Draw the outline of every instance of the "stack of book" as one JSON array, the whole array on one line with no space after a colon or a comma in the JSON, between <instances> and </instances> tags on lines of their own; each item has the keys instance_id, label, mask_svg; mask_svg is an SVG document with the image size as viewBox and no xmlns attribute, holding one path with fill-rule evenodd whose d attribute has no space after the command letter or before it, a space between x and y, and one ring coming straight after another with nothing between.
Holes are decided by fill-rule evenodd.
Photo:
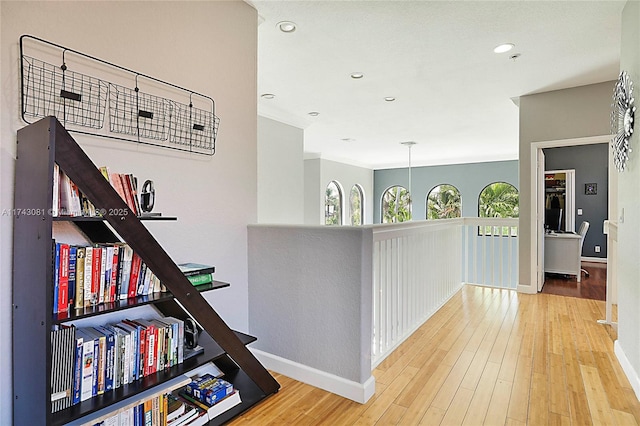
<instances>
[{"instance_id":1,"label":"stack of book","mask_svg":"<svg viewBox=\"0 0 640 426\"><path fill-rule=\"evenodd\" d=\"M215 267L214 266L195 263L184 263L178 265L181 270L184 274L194 286L208 284L213 282L213 275L215 271Z\"/></svg>"},{"instance_id":2,"label":"stack of book","mask_svg":"<svg viewBox=\"0 0 640 426\"><path fill-rule=\"evenodd\" d=\"M180 364L184 361L184 321L173 317L164 317L153 319L126 319L110 325L93 327L57 326L51 331L52 347L51 369L52 385L52 410L56 411L125 386L143 378Z\"/></svg>"},{"instance_id":3,"label":"stack of book","mask_svg":"<svg viewBox=\"0 0 640 426\"><path fill-rule=\"evenodd\" d=\"M185 406L184 413L179 416L174 420L168 421L167 426L173 426L181 425L198 426L204 424L237 405L241 403L240 394L238 390L234 389L233 385L223 379L212 374L205 373L201 375L193 377L191 382L183 389L173 396ZM205 414L202 414L196 409L202 410Z\"/></svg>"},{"instance_id":4,"label":"stack of book","mask_svg":"<svg viewBox=\"0 0 640 426\"><path fill-rule=\"evenodd\" d=\"M104 213L112 213L98 211L95 207L61 169L55 162L54 166L53 185L52 216L56 217L61 216L71 216L75 217L80 216L91 217L104 216ZM138 216L142 214L138 192L137 183L137 179L133 174L127 173L113 173L109 171L108 167L104 166L99 168L106 180L110 182L113 187L127 205L132 213ZM119 212L115 214L127 214L127 212Z\"/></svg>"},{"instance_id":5,"label":"stack of book","mask_svg":"<svg viewBox=\"0 0 640 426\"><path fill-rule=\"evenodd\" d=\"M160 292L164 289L158 277L154 274L134 251L126 243L106 244L95 244L91 246L74 245L53 241L53 280L53 313L66 312L71 308L80 309L84 307L142 296Z\"/></svg>"}]
</instances>

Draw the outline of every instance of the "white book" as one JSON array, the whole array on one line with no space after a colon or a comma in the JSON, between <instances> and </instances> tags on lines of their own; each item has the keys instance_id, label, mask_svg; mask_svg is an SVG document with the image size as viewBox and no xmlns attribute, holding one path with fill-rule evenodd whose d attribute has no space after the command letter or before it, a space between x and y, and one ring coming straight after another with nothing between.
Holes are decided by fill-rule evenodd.
<instances>
[{"instance_id":1,"label":"white book","mask_svg":"<svg viewBox=\"0 0 640 426\"><path fill-rule=\"evenodd\" d=\"M53 217L59 217L59 202L60 188L59 183L60 171L58 163L54 163L53 172L53 186L52 207L52 211L51 213Z\"/></svg>"},{"instance_id":2,"label":"white book","mask_svg":"<svg viewBox=\"0 0 640 426\"><path fill-rule=\"evenodd\" d=\"M94 341L92 337L84 334L81 329L76 330L77 335L82 336L83 340L82 367L81 373L80 400L84 401L92 398L94 365L95 360L94 357Z\"/></svg>"},{"instance_id":3,"label":"white book","mask_svg":"<svg viewBox=\"0 0 640 426\"><path fill-rule=\"evenodd\" d=\"M114 246L109 246L106 248L104 273L105 285L104 296L105 302L111 302L110 298L110 294L112 273L113 262L114 250Z\"/></svg>"},{"instance_id":4,"label":"white book","mask_svg":"<svg viewBox=\"0 0 640 426\"><path fill-rule=\"evenodd\" d=\"M211 420L235 406L240 404L241 402L240 394L238 390L235 390L235 392L221 400L209 408L208 411L209 420Z\"/></svg>"},{"instance_id":5,"label":"white book","mask_svg":"<svg viewBox=\"0 0 640 426\"><path fill-rule=\"evenodd\" d=\"M131 263L133 255L133 250L127 245L123 245L121 248L121 255L123 255L123 258L121 270L121 282L120 299L128 299L129 281L131 269ZM122 249L124 249L124 253L122 253Z\"/></svg>"},{"instance_id":6,"label":"white book","mask_svg":"<svg viewBox=\"0 0 640 426\"><path fill-rule=\"evenodd\" d=\"M98 303L105 303L105 286L106 282L107 252L107 247L101 247L101 272L99 276L100 283L99 281L98 298Z\"/></svg>"},{"instance_id":7,"label":"white book","mask_svg":"<svg viewBox=\"0 0 640 426\"><path fill-rule=\"evenodd\" d=\"M84 278L84 306L88 306L93 303L92 298L92 277L93 251L92 247L88 246L85 250L85 255Z\"/></svg>"}]
</instances>

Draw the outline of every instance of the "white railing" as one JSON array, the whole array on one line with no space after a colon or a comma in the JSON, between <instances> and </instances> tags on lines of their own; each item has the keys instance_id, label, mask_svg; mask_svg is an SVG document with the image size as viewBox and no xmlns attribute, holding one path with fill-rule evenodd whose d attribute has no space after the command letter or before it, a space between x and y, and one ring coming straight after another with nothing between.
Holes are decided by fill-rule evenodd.
<instances>
[{"instance_id":1,"label":"white railing","mask_svg":"<svg viewBox=\"0 0 640 426\"><path fill-rule=\"evenodd\" d=\"M463 218L463 233L462 246L464 263L463 264L463 283L501 288L516 289L518 278L518 219L482 218Z\"/></svg>"},{"instance_id":2,"label":"white railing","mask_svg":"<svg viewBox=\"0 0 640 426\"><path fill-rule=\"evenodd\" d=\"M518 219L499 219L462 218L436 221L420 221L389 225L373 226L373 293L372 368L376 366L429 318L466 283L505 288L516 288L517 278L517 245Z\"/></svg>"}]
</instances>

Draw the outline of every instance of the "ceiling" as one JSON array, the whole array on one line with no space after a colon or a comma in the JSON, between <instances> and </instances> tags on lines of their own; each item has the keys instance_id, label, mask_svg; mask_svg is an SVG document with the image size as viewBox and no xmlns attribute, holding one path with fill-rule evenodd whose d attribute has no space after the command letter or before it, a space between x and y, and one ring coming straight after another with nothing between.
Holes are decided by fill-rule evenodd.
<instances>
[{"instance_id":1,"label":"ceiling","mask_svg":"<svg viewBox=\"0 0 640 426\"><path fill-rule=\"evenodd\" d=\"M259 14L258 41L258 92L274 94L274 99L258 98L258 114L304 129L305 158L323 158L375 169L407 166L409 149L400 142L415 141L411 151L412 166L518 159L518 96L612 80L618 77L622 1L250 1ZM293 21L298 26L293 33L281 32L276 24L282 21ZM495 54L493 48L505 42L516 44L511 52ZM356 80L349 76L360 71L365 77ZM396 97L394 102L386 102L384 97Z\"/></svg>"}]
</instances>

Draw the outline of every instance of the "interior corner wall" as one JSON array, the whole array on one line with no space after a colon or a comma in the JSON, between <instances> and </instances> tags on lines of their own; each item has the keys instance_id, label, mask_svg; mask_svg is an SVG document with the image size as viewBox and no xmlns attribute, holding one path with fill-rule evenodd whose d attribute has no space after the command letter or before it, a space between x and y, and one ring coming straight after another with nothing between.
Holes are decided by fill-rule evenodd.
<instances>
[{"instance_id":1,"label":"interior corner wall","mask_svg":"<svg viewBox=\"0 0 640 426\"><path fill-rule=\"evenodd\" d=\"M332 181L338 182L343 192L343 218L345 226L349 224L349 197L352 187L357 184L361 186L364 194L364 224L373 224L373 170L334 161L322 159L310 159L305 161L305 225L324 225L325 192L328 184Z\"/></svg>"},{"instance_id":2,"label":"interior corner wall","mask_svg":"<svg viewBox=\"0 0 640 426\"><path fill-rule=\"evenodd\" d=\"M215 264L217 279L231 283L229 288L213 292L207 298L224 320L232 327L241 331L248 330L248 291L247 224L257 222L257 12L250 5L240 0L219 2L40 2L0 1L0 209L5 213L0 218L0 378L0 424L12 424L11 328L13 220L14 177L17 130L25 125L20 118L19 36L30 34L210 96L216 100L216 113L221 120L214 156L205 156L74 134L79 143L97 165L108 165L114 172L131 172L143 180L153 179L157 191L156 210L166 215L178 217L178 221L147 225L151 232L176 262L192 261Z\"/></svg>"},{"instance_id":3,"label":"interior corner wall","mask_svg":"<svg viewBox=\"0 0 640 426\"><path fill-rule=\"evenodd\" d=\"M535 259L536 253L531 253L531 221L535 220L535 206L531 206L531 144L535 142L549 141L607 135L610 134L610 111L614 82L610 81L596 84L524 96L520 97L519 130L520 136L519 149L520 214L519 239L519 285L526 288L536 284L531 282L531 258Z\"/></svg>"},{"instance_id":4,"label":"interior corner wall","mask_svg":"<svg viewBox=\"0 0 640 426\"><path fill-rule=\"evenodd\" d=\"M625 369L638 396L638 378L640 374L640 315L640 285L640 263L638 259L640 248L640 143L638 132L639 127L636 121L636 130L632 136L630 144L633 149L624 172L618 174L618 207L616 215L618 219L617 273L618 295L618 344L635 373L630 375L629 369ZM640 42L640 3L636 1L628 1L623 11L622 20L621 70L627 71L634 84L640 82L640 53L638 49Z\"/></svg>"},{"instance_id":5,"label":"interior corner wall","mask_svg":"<svg viewBox=\"0 0 640 426\"><path fill-rule=\"evenodd\" d=\"M449 184L454 186L460 191L462 202L462 217L478 217L478 204L480 192L488 185L495 182L506 182L518 188L518 160L489 162L417 167L413 168L411 173L413 198L412 214L413 220L425 220L427 196L434 187L443 184ZM382 196L386 190L393 186L399 185L408 188L408 168L396 168L376 170L374 174L374 223L381 223L381 204Z\"/></svg>"},{"instance_id":6,"label":"interior corner wall","mask_svg":"<svg viewBox=\"0 0 640 426\"><path fill-rule=\"evenodd\" d=\"M303 130L271 119L258 116L258 162L257 172L258 210L258 223L285 224L304 224L304 189Z\"/></svg>"}]
</instances>

